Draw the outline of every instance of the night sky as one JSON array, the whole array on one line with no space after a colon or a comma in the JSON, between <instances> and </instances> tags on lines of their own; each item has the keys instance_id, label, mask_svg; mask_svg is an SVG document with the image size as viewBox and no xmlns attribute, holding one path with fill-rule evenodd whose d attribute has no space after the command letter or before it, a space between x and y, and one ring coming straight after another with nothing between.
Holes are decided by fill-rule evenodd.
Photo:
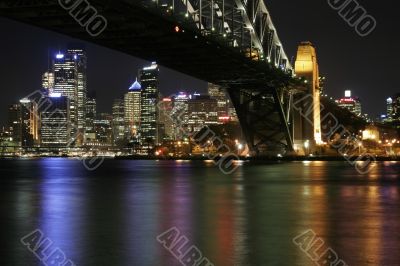
<instances>
[{"instance_id":1,"label":"night sky","mask_svg":"<svg viewBox=\"0 0 400 266\"><path fill-rule=\"evenodd\" d=\"M360 37L328 4L326 0L265 0L288 56L295 56L298 43L307 40L313 42L317 49L320 71L327 78L326 93L335 98L341 97L345 89L351 89L355 95L361 98L364 113L369 113L372 117L385 112L385 102L386 98L400 91L398 83L400 35L398 29L399 23L395 0L370 1L362 0L358 2L378 21L378 26L372 34L366 37ZM48 55L66 47L67 43L74 43L78 41L68 37L5 19L0 18L0 88L3 93L0 99L0 123L5 124L7 117L7 106L41 87L41 74L48 69ZM148 64L148 62L86 42L88 57L88 90L97 92L98 112L110 112L113 99L122 96L136 77L138 69ZM206 83L161 67L161 91L165 96L180 90L205 92Z\"/></svg>"}]
</instances>

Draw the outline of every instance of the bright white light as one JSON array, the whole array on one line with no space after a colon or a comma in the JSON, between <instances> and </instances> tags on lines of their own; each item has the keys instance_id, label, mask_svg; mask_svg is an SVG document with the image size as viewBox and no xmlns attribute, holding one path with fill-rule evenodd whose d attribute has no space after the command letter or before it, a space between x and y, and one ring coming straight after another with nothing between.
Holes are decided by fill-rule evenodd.
<instances>
[{"instance_id":1,"label":"bright white light","mask_svg":"<svg viewBox=\"0 0 400 266\"><path fill-rule=\"evenodd\" d=\"M351 91L352 90L346 90L345 92L345 96L346 98L350 98L352 94Z\"/></svg>"},{"instance_id":2,"label":"bright white light","mask_svg":"<svg viewBox=\"0 0 400 266\"><path fill-rule=\"evenodd\" d=\"M61 59L64 58L64 54L57 54L56 57L57 59Z\"/></svg>"}]
</instances>

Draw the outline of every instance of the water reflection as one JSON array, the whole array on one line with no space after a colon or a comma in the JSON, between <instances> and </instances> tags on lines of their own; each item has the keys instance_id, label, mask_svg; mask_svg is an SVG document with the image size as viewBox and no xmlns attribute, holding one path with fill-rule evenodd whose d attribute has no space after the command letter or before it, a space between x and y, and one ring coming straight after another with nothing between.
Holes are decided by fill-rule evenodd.
<instances>
[{"instance_id":1,"label":"water reflection","mask_svg":"<svg viewBox=\"0 0 400 266\"><path fill-rule=\"evenodd\" d=\"M400 230L399 173L400 167L398 163L378 163L368 175L362 175L346 162L300 162L276 164L257 164L243 163L233 175L223 175L213 163L182 161L106 161L98 171L88 172L78 160L56 159L40 160L17 160L1 161L1 187L0 200L2 208L1 217L5 225L2 234L9 243L4 265L39 265L38 260L19 243L20 236L39 228L78 265L182 265L155 238L170 227L177 227L189 240L190 245L195 245L216 265L315 265L308 256L292 243L293 238L311 228L325 243L324 247L332 247L348 265L400 265L400 258L396 255L400 240L397 235Z\"/></svg>"}]
</instances>

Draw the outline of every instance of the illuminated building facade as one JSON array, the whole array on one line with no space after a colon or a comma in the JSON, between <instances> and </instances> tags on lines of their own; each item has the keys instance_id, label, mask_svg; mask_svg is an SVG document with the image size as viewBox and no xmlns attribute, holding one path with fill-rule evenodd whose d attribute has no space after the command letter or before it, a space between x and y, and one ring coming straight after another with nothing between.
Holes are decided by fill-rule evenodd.
<instances>
[{"instance_id":1,"label":"illuminated building facade","mask_svg":"<svg viewBox=\"0 0 400 266\"><path fill-rule=\"evenodd\" d=\"M298 103L301 107L302 110L308 110L302 114L295 114L295 126L294 137L295 145L301 145L302 147L304 141L309 140L311 145L317 144L321 144L322 140L320 110L320 86L319 67L317 61L316 48L309 42L303 42L298 46L297 56L295 64L295 74L299 77L304 78L308 85L309 86L308 97L301 96L302 102Z\"/></svg>"},{"instance_id":2,"label":"illuminated building facade","mask_svg":"<svg viewBox=\"0 0 400 266\"><path fill-rule=\"evenodd\" d=\"M42 76L42 88L49 94L53 93L55 80L54 79L54 73L49 71L46 71Z\"/></svg>"},{"instance_id":3,"label":"illuminated building facade","mask_svg":"<svg viewBox=\"0 0 400 266\"><path fill-rule=\"evenodd\" d=\"M87 93L87 58L85 50L81 48L71 48L67 50L67 54L73 58L76 65L76 71L77 71L76 75L77 97L77 102L76 106L77 110L77 125L80 133L83 133L85 125L85 108Z\"/></svg>"},{"instance_id":4,"label":"illuminated building facade","mask_svg":"<svg viewBox=\"0 0 400 266\"><path fill-rule=\"evenodd\" d=\"M197 132L201 130L205 125L213 125L218 124L218 109L219 111L218 101L215 99L213 99L209 96L197 96L189 100L188 105L188 125L191 132Z\"/></svg>"},{"instance_id":5,"label":"illuminated building facade","mask_svg":"<svg viewBox=\"0 0 400 266\"><path fill-rule=\"evenodd\" d=\"M173 108L171 113L171 117L173 121L174 127L174 138L177 139L182 139L187 136L185 136L186 129L188 121L188 105L190 98L191 100L191 95L185 92L179 92L178 94L173 97Z\"/></svg>"},{"instance_id":6,"label":"illuminated building facade","mask_svg":"<svg viewBox=\"0 0 400 266\"><path fill-rule=\"evenodd\" d=\"M139 132L140 125L141 107L141 87L140 83L136 80L130 87L124 97L124 110L125 114L124 116L125 124L125 128L127 135L128 139L133 138L137 139Z\"/></svg>"},{"instance_id":7,"label":"illuminated building facade","mask_svg":"<svg viewBox=\"0 0 400 266\"><path fill-rule=\"evenodd\" d=\"M173 108L173 102L172 98L168 97L165 97L160 101L159 106L160 113L159 122L162 126L164 130L164 133L163 140L173 140L174 138L174 124L171 116Z\"/></svg>"},{"instance_id":8,"label":"illuminated building facade","mask_svg":"<svg viewBox=\"0 0 400 266\"><path fill-rule=\"evenodd\" d=\"M125 120L124 101L121 99L115 99L113 103L112 110L112 129L113 143L115 144L125 139Z\"/></svg>"},{"instance_id":9,"label":"illuminated building facade","mask_svg":"<svg viewBox=\"0 0 400 266\"><path fill-rule=\"evenodd\" d=\"M84 141L85 144L91 142L94 138L95 140L95 135L94 120L96 119L97 113L97 106L96 97L95 93L91 93L87 98L86 100L85 111L85 120Z\"/></svg>"},{"instance_id":10,"label":"illuminated building facade","mask_svg":"<svg viewBox=\"0 0 400 266\"><path fill-rule=\"evenodd\" d=\"M22 129L21 112L21 105L19 104L14 104L10 106L9 105L8 114L8 129L10 133L13 142L17 143L19 145L21 144L22 134L21 127Z\"/></svg>"},{"instance_id":11,"label":"illuminated building facade","mask_svg":"<svg viewBox=\"0 0 400 266\"><path fill-rule=\"evenodd\" d=\"M25 98L20 100L21 130L21 145L24 147L31 147L38 143L39 137L39 126L38 107L36 102L29 99Z\"/></svg>"},{"instance_id":12,"label":"illuminated building facade","mask_svg":"<svg viewBox=\"0 0 400 266\"><path fill-rule=\"evenodd\" d=\"M208 93L211 98L211 99L215 99L217 101L218 109L218 116L220 117L224 117L229 116L229 99L225 91L219 86L209 83L208 86Z\"/></svg>"},{"instance_id":13,"label":"illuminated building facade","mask_svg":"<svg viewBox=\"0 0 400 266\"><path fill-rule=\"evenodd\" d=\"M66 96L62 96L59 92L58 94L54 93L48 98L52 104L47 106L43 109L39 109L40 117L40 140L41 146L46 147L64 147L69 146L72 141L75 141L71 139L70 124L70 99Z\"/></svg>"},{"instance_id":14,"label":"illuminated building facade","mask_svg":"<svg viewBox=\"0 0 400 266\"><path fill-rule=\"evenodd\" d=\"M400 121L400 94L397 94L392 97L393 101L392 106L392 119L395 121Z\"/></svg>"},{"instance_id":15,"label":"illuminated building facade","mask_svg":"<svg viewBox=\"0 0 400 266\"><path fill-rule=\"evenodd\" d=\"M149 150L159 143L160 143L159 134L159 127L158 123L159 115L158 109L159 93L159 67L154 61L151 66L145 67L139 72L140 76L139 78L140 80L142 90L141 92L140 135L141 144L144 148Z\"/></svg>"},{"instance_id":16,"label":"illuminated building facade","mask_svg":"<svg viewBox=\"0 0 400 266\"><path fill-rule=\"evenodd\" d=\"M362 115L361 103L358 97L352 97L352 94L350 90L346 90L345 93L345 97L340 99L336 102L339 104L337 105L348 110L356 115L361 117Z\"/></svg>"}]
</instances>

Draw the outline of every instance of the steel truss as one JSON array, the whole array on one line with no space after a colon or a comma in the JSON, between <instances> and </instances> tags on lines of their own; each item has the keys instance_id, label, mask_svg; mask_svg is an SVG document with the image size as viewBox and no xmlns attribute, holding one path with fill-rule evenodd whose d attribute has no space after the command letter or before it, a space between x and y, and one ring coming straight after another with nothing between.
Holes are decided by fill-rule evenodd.
<instances>
[{"instance_id":1,"label":"steel truss","mask_svg":"<svg viewBox=\"0 0 400 266\"><path fill-rule=\"evenodd\" d=\"M285 89L268 88L264 89L248 89L228 88L229 95L235 107L249 148L253 156L272 155L283 154L293 151L293 142L292 103L293 99L292 94L289 90Z\"/></svg>"}]
</instances>

